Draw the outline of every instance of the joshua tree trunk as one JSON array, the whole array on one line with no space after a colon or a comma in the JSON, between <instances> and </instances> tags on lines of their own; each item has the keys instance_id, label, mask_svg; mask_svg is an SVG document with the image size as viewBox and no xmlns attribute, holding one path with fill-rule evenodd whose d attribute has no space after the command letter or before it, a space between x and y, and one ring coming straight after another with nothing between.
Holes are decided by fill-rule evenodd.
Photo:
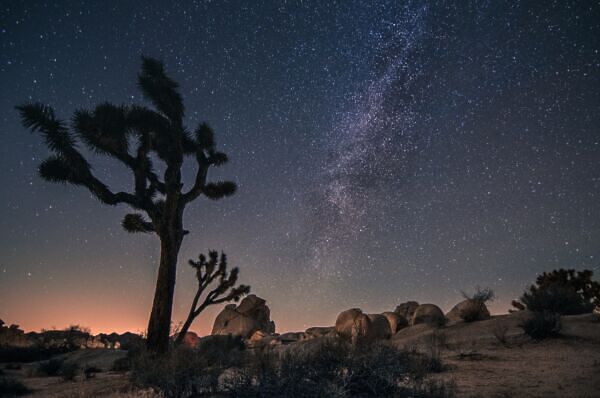
<instances>
[{"instance_id":1,"label":"joshua tree trunk","mask_svg":"<svg viewBox=\"0 0 600 398\"><path fill-rule=\"evenodd\" d=\"M177 336L175 343L177 345L181 344L193 322L195 318L194 312L200 297L202 290L198 290L193 300L191 308L187 318Z\"/></svg>"},{"instance_id":2,"label":"joshua tree trunk","mask_svg":"<svg viewBox=\"0 0 600 398\"><path fill-rule=\"evenodd\" d=\"M153 304L148 327L147 344L148 348L157 353L163 353L167 351L169 347L169 338L174 292L176 280L176 271L179 252L183 236L183 231L181 227L181 221L177 220L180 222L171 223L170 227L160 234L161 240L161 254Z\"/></svg>"}]
</instances>

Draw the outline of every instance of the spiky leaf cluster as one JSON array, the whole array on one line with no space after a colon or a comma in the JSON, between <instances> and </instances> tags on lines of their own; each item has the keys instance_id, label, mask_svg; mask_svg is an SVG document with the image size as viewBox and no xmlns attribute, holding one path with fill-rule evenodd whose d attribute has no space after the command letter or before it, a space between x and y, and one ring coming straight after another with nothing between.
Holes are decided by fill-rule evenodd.
<instances>
[{"instance_id":1,"label":"spiky leaf cluster","mask_svg":"<svg viewBox=\"0 0 600 398\"><path fill-rule=\"evenodd\" d=\"M74 113L70 127L56 116L54 110L49 106L39 103L24 104L16 107L26 128L41 135L52 154L39 165L39 175L46 181L84 186L104 204L115 205L123 203L146 213L148 220L138 213L126 216L121 223L128 232L159 232L166 201L170 203L172 208L181 209L202 194L211 199L218 199L232 195L237 188L233 182L223 181L207 182L208 171L211 166L221 166L228 161L227 155L217 150L213 130L204 122L200 123L192 135L183 125L184 107L177 83L167 75L163 64L155 59L143 57L141 71L138 76L138 86L144 96L154 106L100 104L91 110L81 109ZM95 176L90 164L80 149L81 145L93 153L113 158L125 166L133 174L134 186L132 192L114 192L102 181ZM186 155L195 158L198 170L192 186L185 193L180 170ZM166 164L163 176L156 172L152 161L153 155ZM178 202L173 204L170 199Z\"/></svg>"},{"instance_id":2,"label":"spiky leaf cluster","mask_svg":"<svg viewBox=\"0 0 600 398\"><path fill-rule=\"evenodd\" d=\"M207 294L203 304L199 308L230 301L237 301L243 296L249 293L250 287L246 285L235 286L237 282L239 271L237 267L233 268L229 273L227 270L227 256L223 253L220 255L215 251L209 251L208 257L203 254L199 255L198 261L189 260L189 265L196 270L196 277L198 281L199 291L201 293L207 289L214 281L217 285Z\"/></svg>"}]
</instances>

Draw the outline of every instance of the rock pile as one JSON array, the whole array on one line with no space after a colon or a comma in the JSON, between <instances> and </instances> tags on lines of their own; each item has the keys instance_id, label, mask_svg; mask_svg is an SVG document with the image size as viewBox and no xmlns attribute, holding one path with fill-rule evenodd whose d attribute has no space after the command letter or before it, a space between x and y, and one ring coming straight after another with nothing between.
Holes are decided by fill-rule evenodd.
<instances>
[{"instance_id":1,"label":"rock pile","mask_svg":"<svg viewBox=\"0 0 600 398\"><path fill-rule=\"evenodd\" d=\"M240 336L247 339L251 338L256 332L260 332L265 335L269 335L275 333L275 326L274 322L270 320L270 311L265 300L254 295L249 295L243 299L239 305L231 304L226 306L215 319L211 335L229 335Z\"/></svg>"}]
</instances>

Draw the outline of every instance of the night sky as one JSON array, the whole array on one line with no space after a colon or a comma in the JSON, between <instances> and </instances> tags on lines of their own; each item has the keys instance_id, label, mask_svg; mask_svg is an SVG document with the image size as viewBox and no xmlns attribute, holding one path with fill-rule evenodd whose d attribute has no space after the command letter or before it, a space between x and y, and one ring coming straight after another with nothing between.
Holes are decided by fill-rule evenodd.
<instances>
[{"instance_id":1,"label":"night sky","mask_svg":"<svg viewBox=\"0 0 600 398\"><path fill-rule=\"evenodd\" d=\"M0 11L0 318L29 330L79 323L91 327L93 332L145 329L154 290L159 244L155 236L126 233L119 224L128 208L103 206L83 188L50 184L37 177L37 165L49 154L41 139L21 127L14 105L35 100L53 105L59 116L69 121L73 111L107 101L126 104L143 102L135 83L141 54L163 59L170 74L181 84L190 128L205 120L216 130L218 146L230 155L230 163L211 175L238 182L238 194L218 202L201 199L188 207L184 223L189 231L180 254L174 322L184 319L197 282L186 261L209 249L224 250L241 272L240 281L267 300L279 331L334 324L338 312L355 306L372 313L390 310L406 299L435 303L447 310L477 285L494 289L498 298L492 305L493 312L504 312L537 273L559 267L588 268L600 274L600 3L596 1L477 1L473 2L299 1L117 1L3 2ZM108 158L92 156L95 171L115 189L132 189L132 175ZM192 329L202 333L209 331L218 307L201 316ZM190 162L184 173L189 182L196 171Z\"/></svg>"}]
</instances>

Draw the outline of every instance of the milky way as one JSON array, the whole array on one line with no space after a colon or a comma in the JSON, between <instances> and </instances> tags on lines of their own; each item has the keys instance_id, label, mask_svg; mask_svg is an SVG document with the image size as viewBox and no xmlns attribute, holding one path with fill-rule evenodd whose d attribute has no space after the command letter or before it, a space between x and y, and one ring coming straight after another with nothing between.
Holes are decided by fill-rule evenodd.
<instances>
[{"instance_id":1,"label":"milky way","mask_svg":"<svg viewBox=\"0 0 600 398\"><path fill-rule=\"evenodd\" d=\"M380 61L379 70L373 73L373 80L363 85L350 99L350 109L343 112L335 123L335 127L327 136L327 149L329 156L323 172L315 201L315 224L311 234L316 243L313 249L313 266L323 275L333 275L348 271L339 267L348 261L346 248L362 235L375 218L385 217L386 207L397 205L395 194L405 177L412 155L417 148L417 139L414 135L414 127L419 117L414 109L411 94L411 85L420 70L418 65L411 64L409 57L423 37L425 6L412 4L406 7L398 20L382 22L383 27L371 34L376 36Z\"/></svg>"}]
</instances>

